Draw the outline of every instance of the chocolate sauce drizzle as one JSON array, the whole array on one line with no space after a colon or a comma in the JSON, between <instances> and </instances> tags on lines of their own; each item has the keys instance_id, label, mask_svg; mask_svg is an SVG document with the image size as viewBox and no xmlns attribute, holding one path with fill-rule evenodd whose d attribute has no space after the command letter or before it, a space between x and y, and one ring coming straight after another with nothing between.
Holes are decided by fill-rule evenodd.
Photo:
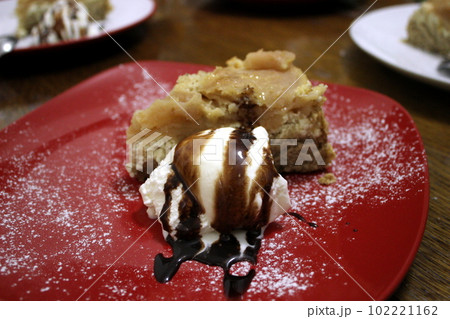
<instances>
[{"instance_id":1,"label":"chocolate sauce drizzle","mask_svg":"<svg viewBox=\"0 0 450 319\"><path fill-rule=\"evenodd\" d=\"M292 212L288 212L287 214L296 218L297 219L306 223L310 226L314 228L316 228L319 226L314 222L308 222L304 217L297 213Z\"/></svg>"},{"instance_id":2,"label":"chocolate sauce drizzle","mask_svg":"<svg viewBox=\"0 0 450 319\"><path fill-rule=\"evenodd\" d=\"M250 262L252 265L256 265L258 251L259 251L262 235L261 229L257 231L246 231L246 240L249 246L241 254L241 245L237 238L232 234L220 234L220 238L208 248L204 249L205 246L201 238L189 240L180 239L174 240L171 236L167 236L166 241L171 245L173 252L173 256L168 258L159 253L155 258L154 263L154 274L158 282L165 283L169 281L176 273L183 262L190 260L194 260L212 266L219 266L223 268L224 272L223 286L226 297L231 299L238 298L243 295L248 288L255 274L255 270L251 269L245 276L238 276L230 274L230 270L233 264L244 261Z\"/></svg>"},{"instance_id":3,"label":"chocolate sauce drizzle","mask_svg":"<svg viewBox=\"0 0 450 319\"><path fill-rule=\"evenodd\" d=\"M220 234L219 239L207 246L200 233L201 229L200 215L205 214L204 209L197 199L197 185L194 185L199 175L198 166L192 165L193 143L193 137L186 139L177 145L173 162L171 166L172 172L168 177L164 187L165 201L162 209L163 213L159 217L164 229L167 233L166 240L171 246L173 251L172 257L167 258L160 254L155 257L154 264L154 274L158 282L163 283L170 281L177 272L182 263L189 260L194 260L212 266L221 266L224 271L223 287L226 296L232 299L241 297L248 288L255 274L255 270L251 269L245 276L237 276L230 273L231 266L238 262L246 261L255 266L262 238L263 230L268 221L272 201L269 195L274 179L278 174L273 165L273 161L269 149L263 149L265 162L256 173L255 184L247 195L243 191L250 182L246 176L248 146L242 141L247 140L251 145L256 140L255 136L246 130L235 129L230 135L230 140L235 141L231 159L232 165L226 160L223 164L223 172L216 181L215 204L215 218L210 225ZM182 189L184 194L177 207L179 222L174 230L169 222L170 208L173 204L172 191L179 187ZM244 203L253 203L257 193L261 193L262 203L260 208ZM245 242L240 242L236 236L239 232L246 233ZM210 138L214 135L212 130L206 134L201 135L202 138ZM231 144L226 144L227 155ZM236 224L239 230L234 230ZM244 244L245 250L240 248Z\"/></svg>"}]
</instances>

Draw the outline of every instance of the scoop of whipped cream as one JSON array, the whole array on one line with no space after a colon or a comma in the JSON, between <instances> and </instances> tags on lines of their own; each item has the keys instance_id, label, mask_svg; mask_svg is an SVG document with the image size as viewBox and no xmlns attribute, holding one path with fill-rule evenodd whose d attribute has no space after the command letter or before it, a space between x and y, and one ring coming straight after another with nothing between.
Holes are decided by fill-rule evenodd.
<instances>
[{"instance_id":1,"label":"scoop of whipped cream","mask_svg":"<svg viewBox=\"0 0 450 319\"><path fill-rule=\"evenodd\" d=\"M34 40L35 44L52 43L76 39L87 36L95 36L101 33L101 29L98 24L90 20L87 8L81 2L75 3L74 1L60 0L50 6L44 14L40 22L32 28L31 33Z\"/></svg>"},{"instance_id":2,"label":"scoop of whipped cream","mask_svg":"<svg viewBox=\"0 0 450 319\"><path fill-rule=\"evenodd\" d=\"M158 218L162 225L165 237L169 236L174 239L188 239L197 238L210 232L229 233L235 230L259 230L288 210L290 205L287 182L275 169L269 145L268 132L262 127L255 128L251 132L229 127L211 130L203 131L187 138L174 147L141 187L140 191L151 218Z\"/></svg>"}]
</instances>

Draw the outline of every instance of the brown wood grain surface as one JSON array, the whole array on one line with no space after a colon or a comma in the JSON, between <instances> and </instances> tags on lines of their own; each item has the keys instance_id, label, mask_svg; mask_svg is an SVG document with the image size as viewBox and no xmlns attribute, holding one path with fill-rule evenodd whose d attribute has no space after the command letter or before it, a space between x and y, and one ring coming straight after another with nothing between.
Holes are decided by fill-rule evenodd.
<instances>
[{"instance_id":1,"label":"brown wood grain surface","mask_svg":"<svg viewBox=\"0 0 450 319\"><path fill-rule=\"evenodd\" d=\"M352 41L346 31L350 25L373 1L360 1L355 5L291 6L267 6L243 5L225 0L167 0L158 2L158 9L154 16L136 28L116 36L116 40L137 60L165 60L215 65L223 65L225 60L233 56L245 57L247 52L259 49L284 49L294 51L297 56L296 64L304 69L313 64L307 74L308 78L370 89L386 95L396 100L406 108L412 116L421 134L429 160L430 191L429 216L423 240L414 262L402 283L392 296L391 300L450 300L449 268L450 190L450 92L414 80L384 66L360 50ZM0 128L5 127L20 117L78 83L107 68L132 61L112 40L106 39L95 43L78 46L74 48L27 54L14 54L0 58ZM412 2L404 0L379 0L373 8Z\"/></svg>"}]
</instances>

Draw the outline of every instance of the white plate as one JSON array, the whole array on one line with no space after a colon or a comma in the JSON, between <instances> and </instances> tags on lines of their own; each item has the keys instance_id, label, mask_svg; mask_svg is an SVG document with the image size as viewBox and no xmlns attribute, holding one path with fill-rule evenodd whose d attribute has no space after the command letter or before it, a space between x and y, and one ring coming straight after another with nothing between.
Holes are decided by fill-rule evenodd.
<instances>
[{"instance_id":1,"label":"white plate","mask_svg":"<svg viewBox=\"0 0 450 319\"><path fill-rule=\"evenodd\" d=\"M156 8L155 0L109 0L113 7L102 24L107 33L113 34L130 28L138 24L151 16ZM0 36L14 35L17 28L18 21L14 11L18 0L6 0L0 2ZM20 40L16 46L15 51L37 50L52 47L63 46L95 39L107 36L106 32L94 37L86 37L76 40L47 45L32 46L32 42L30 37L26 37Z\"/></svg>"},{"instance_id":2,"label":"white plate","mask_svg":"<svg viewBox=\"0 0 450 319\"><path fill-rule=\"evenodd\" d=\"M413 12L419 8L419 4L406 4L404 5L392 6L372 11L365 15L353 24L350 30L350 35L354 42L363 50L367 53L388 66L407 75L439 87L450 89L450 78L440 74L437 70L438 65L443 59L441 56L429 53L414 47L404 42L407 36L406 28L409 19Z\"/></svg>"}]
</instances>

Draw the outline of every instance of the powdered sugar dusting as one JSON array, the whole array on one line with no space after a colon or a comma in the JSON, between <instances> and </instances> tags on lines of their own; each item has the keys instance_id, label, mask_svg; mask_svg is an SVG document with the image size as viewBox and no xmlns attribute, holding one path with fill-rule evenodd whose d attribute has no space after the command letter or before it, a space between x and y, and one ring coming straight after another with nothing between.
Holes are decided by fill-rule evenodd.
<instances>
[{"instance_id":1,"label":"powdered sugar dusting","mask_svg":"<svg viewBox=\"0 0 450 319\"><path fill-rule=\"evenodd\" d=\"M169 92L173 86L173 83L158 80L157 82L148 75L151 75L151 70L145 71L140 69L140 77L143 79L139 81L134 81L130 90L124 90L125 92L118 97L118 105L114 105L114 108L110 109L105 109L105 113L113 117L118 115L118 109L129 113L131 108L134 111L148 107L150 103L148 102L160 98L167 96L166 92ZM130 76L133 80L136 76L136 67L132 65L121 65L120 67L124 72L126 76Z\"/></svg>"},{"instance_id":2,"label":"powdered sugar dusting","mask_svg":"<svg viewBox=\"0 0 450 319\"><path fill-rule=\"evenodd\" d=\"M123 88L124 93L120 95L117 102L99 110L104 116L96 115L102 120L80 130L48 140L40 147L25 151L23 145L15 142L13 155L2 160L2 175L0 179L0 204L2 215L0 222L0 276L3 280L2 289L10 294L1 298L24 299L76 299L101 273L97 267L111 264L117 255L108 256L109 252L123 245L122 251L135 240L132 230L137 227L129 213L141 206L137 183L129 177L124 168L125 156L125 133L132 111L147 107L154 99L164 95L163 91L155 87L153 81L145 79L145 74L141 73L142 79L136 77L135 69L123 66L124 74L136 83ZM99 298L107 295L113 299L121 298L144 299L143 294L139 297L134 290L123 292L129 288L117 288L107 285L104 292L99 292ZM40 143L31 124L27 123L17 134L26 142ZM87 113L90 117L95 110L87 108ZM90 119L84 112L79 117ZM7 146L7 138L1 142ZM166 88L170 85L163 83Z\"/></svg>"},{"instance_id":3,"label":"powdered sugar dusting","mask_svg":"<svg viewBox=\"0 0 450 319\"><path fill-rule=\"evenodd\" d=\"M333 172L337 179L335 184L325 186L318 184L318 178L322 173L301 175L297 174L287 175L293 211L300 213L306 219L319 225L321 232L289 216L283 216L276 221L281 227L277 233L265 236L260 254L261 269L257 272L248 294L258 294L264 292L269 299L288 299L292 296L300 296L299 291L307 290L319 282L341 276L347 279L342 285L352 284L352 280L340 269L342 258L338 249L326 241L334 237L336 242L343 240L340 232L344 219L360 205L366 210L383 208L386 204L394 205L422 192L426 174L426 159L420 139L415 128L409 125L410 121L402 111L389 105L372 104L359 108L355 107L351 99L340 95L331 88L329 95L329 101L324 108L330 125L329 139L337 153L337 157L328 171ZM326 250L329 256L324 252L326 263L318 265L309 255L308 245L312 245L320 253L319 244ZM355 235L346 240L355 241ZM370 217L375 220L377 216ZM354 229L353 234L358 230Z\"/></svg>"},{"instance_id":4,"label":"powdered sugar dusting","mask_svg":"<svg viewBox=\"0 0 450 319\"><path fill-rule=\"evenodd\" d=\"M329 186L317 187L317 175L292 175L287 177L290 184L291 193L301 193L303 196L296 196L293 205L293 210L314 214L314 219L320 222L323 215L314 213L318 211L337 212L334 216L336 222L343 216L339 213L344 211L348 208L360 205L376 207L394 201L400 201L408 197L413 190L415 185L420 185L425 182L426 160L421 142L414 127L403 125L409 122L404 113L396 109L372 104L362 109L354 107L351 100L330 92L330 98L331 102L326 105L325 111L329 120L329 139L338 156L329 171L333 172L337 179L337 183ZM331 216L327 213L326 218Z\"/></svg>"},{"instance_id":5,"label":"powdered sugar dusting","mask_svg":"<svg viewBox=\"0 0 450 319\"><path fill-rule=\"evenodd\" d=\"M265 261L257 269L256 275L248 292L250 294L265 294L268 299L279 299L291 295L298 295L298 293L307 289L313 285L314 270L309 260L300 256L296 256L291 249L295 244L289 239L292 235L301 240L304 236L299 230L294 223L284 231L278 231L274 236L267 237L264 239L259 258ZM287 236L288 231L294 233ZM289 220L284 221L289 225Z\"/></svg>"}]
</instances>

